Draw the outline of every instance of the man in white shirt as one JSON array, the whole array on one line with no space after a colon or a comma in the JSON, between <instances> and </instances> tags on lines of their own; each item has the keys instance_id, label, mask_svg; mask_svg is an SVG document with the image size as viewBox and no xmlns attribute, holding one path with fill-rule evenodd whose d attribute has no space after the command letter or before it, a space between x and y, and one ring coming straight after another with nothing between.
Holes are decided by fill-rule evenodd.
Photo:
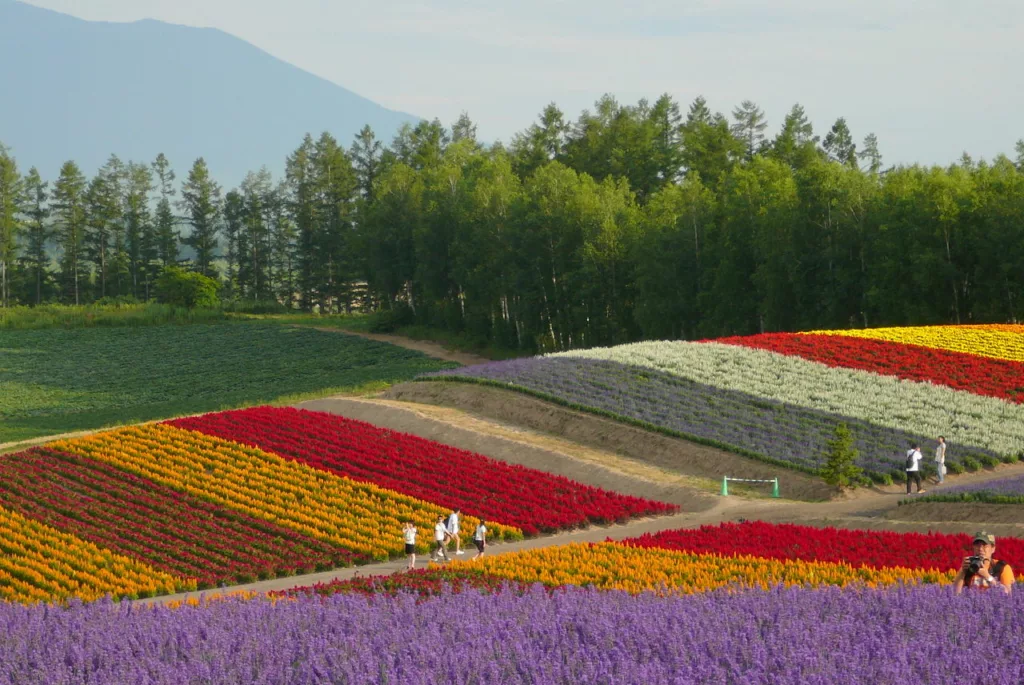
<instances>
[{"instance_id":1,"label":"man in white shirt","mask_svg":"<svg viewBox=\"0 0 1024 685\"><path fill-rule=\"evenodd\" d=\"M439 515L435 528L435 550L431 560L437 562L442 555L446 561L451 561L446 549L447 541L449 536L443 515Z\"/></svg>"},{"instance_id":2,"label":"man in white shirt","mask_svg":"<svg viewBox=\"0 0 1024 685\"><path fill-rule=\"evenodd\" d=\"M945 440L943 436L938 436L938 444L935 451L935 459L937 471L937 482L940 484L944 482L945 469L944 460L945 460L946 446Z\"/></svg>"},{"instance_id":3,"label":"man in white shirt","mask_svg":"<svg viewBox=\"0 0 1024 685\"><path fill-rule=\"evenodd\" d=\"M461 540L459 536L460 528L461 510L456 507L449 516L447 522L447 531L450 537L455 540L456 550L456 555L463 555L464 553L461 549Z\"/></svg>"},{"instance_id":4,"label":"man in white shirt","mask_svg":"<svg viewBox=\"0 0 1024 685\"><path fill-rule=\"evenodd\" d=\"M911 494L911 481L915 482L917 487L917 493L922 493L926 492L921 486L920 463L923 457L918 444L914 443L907 453L906 468L907 483L906 488L907 495Z\"/></svg>"}]
</instances>

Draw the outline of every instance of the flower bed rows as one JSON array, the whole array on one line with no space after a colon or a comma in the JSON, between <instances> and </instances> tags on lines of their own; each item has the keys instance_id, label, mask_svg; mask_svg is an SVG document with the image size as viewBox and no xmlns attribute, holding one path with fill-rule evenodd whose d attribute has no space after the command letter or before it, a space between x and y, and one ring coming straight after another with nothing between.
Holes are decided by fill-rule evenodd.
<instances>
[{"instance_id":1,"label":"flower bed rows","mask_svg":"<svg viewBox=\"0 0 1024 685\"><path fill-rule=\"evenodd\" d=\"M717 339L715 342L765 350L818 362L834 367L857 369L914 381L928 382L981 395L999 398L1017 403L1024 403L1024 363L955 351L881 339L862 338L844 335L826 335L774 333Z\"/></svg>"},{"instance_id":2,"label":"flower bed rows","mask_svg":"<svg viewBox=\"0 0 1024 685\"><path fill-rule=\"evenodd\" d=\"M902 455L910 441L927 442L927 436L764 398L740 391L723 389L658 370L609 361L563 357L545 357L500 362L432 374L421 380L471 380L520 389L573 406L606 414L781 463L810 470L818 469L825 457L827 442L834 437L834 428L840 423L848 424L859 452L858 464L872 473L883 474L903 469ZM947 455L951 460L965 450L964 446L953 443ZM993 451L978 449L970 453L996 455Z\"/></svg>"},{"instance_id":3,"label":"flower bed rows","mask_svg":"<svg viewBox=\"0 0 1024 685\"><path fill-rule=\"evenodd\" d=\"M200 589L224 582L241 582L304 571L320 570L352 564L354 555L345 550L279 525L219 506L101 462L45 448L37 448L0 461L0 497L7 508L178 577L194 579Z\"/></svg>"},{"instance_id":4,"label":"flower bed rows","mask_svg":"<svg viewBox=\"0 0 1024 685\"><path fill-rule=\"evenodd\" d=\"M147 610L101 603L66 608L0 606L0 660L9 681L20 683L78 683L87 672L90 682L183 685L201 682L242 683L382 682L421 685L438 682L485 685L512 683L649 685L653 683L746 683L856 685L867 683L918 685L925 683L1020 683L1020 646L1023 640L1024 593L955 595L941 587L906 587L875 591L777 589L769 592L721 592L685 597L635 596L584 589L556 592L446 593L421 601L410 595L383 602L360 596L313 597L284 602L228 600L198 607Z\"/></svg>"},{"instance_id":5,"label":"flower bed rows","mask_svg":"<svg viewBox=\"0 0 1024 685\"><path fill-rule=\"evenodd\" d=\"M911 505L917 501L926 502L972 502L998 504L1024 504L1024 475L1016 475L978 483L948 487L938 492L930 493L915 500L904 502Z\"/></svg>"},{"instance_id":6,"label":"flower bed rows","mask_svg":"<svg viewBox=\"0 0 1024 685\"><path fill-rule=\"evenodd\" d=\"M53 602L75 597L89 601L111 594L116 597L138 597L195 589L195 582L176 578L140 562L98 547L94 544L4 508L0 508L0 599L19 603Z\"/></svg>"},{"instance_id":7,"label":"flower bed rows","mask_svg":"<svg viewBox=\"0 0 1024 685\"><path fill-rule=\"evenodd\" d=\"M989 325L931 326L809 331L808 334L842 336L879 340L916 345L986 357L1024 362L1024 325L993 324Z\"/></svg>"},{"instance_id":8,"label":"flower bed rows","mask_svg":"<svg viewBox=\"0 0 1024 685\"><path fill-rule=\"evenodd\" d=\"M897 567L946 571L958 569L971 548L971 538L967 534L917 533L899 533L887 531L839 529L759 522L743 522L665 531L622 541L629 546L667 549L687 552L716 554L724 556L747 555L776 559L838 563L879 569ZM1024 539L1001 537L998 541L998 558L1006 560L1018 569L1024 561Z\"/></svg>"},{"instance_id":9,"label":"flower bed rows","mask_svg":"<svg viewBox=\"0 0 1024 685\"><path fill-rule=\"evenodd\" d=\"M51 444L52 448L104 462L205 500L283 526L350 551L357 558L383 559L404 552L400 534L402 522L409 519L422 531L428 531L446 510L437 505L369 484L347 479L249 447L161 423L118 430ZM489 527L495 539L520 539L520 530L496 523ZM466 525L470 535L475 522L467 516ZM421 552L427 548L427 541L420 539Z\"/></svg>"},{"instance_id":10,"label":"flower bed rows","mask_svg":"<svg viewBox=\"0 0 1024 685\"><path fill-rule=\"evenodd\" d=\"M287 408L259 407L174 420L170 425L253 446L309 466L430 501L449 509L461 508L466 515L515 526L530 535L594 523L607 523L644 515L665 513L677 510L676 506L619 494L573 482L568 479L521 466L509 465L471 452L331 414Z\"/></svg>"}]
</instances>

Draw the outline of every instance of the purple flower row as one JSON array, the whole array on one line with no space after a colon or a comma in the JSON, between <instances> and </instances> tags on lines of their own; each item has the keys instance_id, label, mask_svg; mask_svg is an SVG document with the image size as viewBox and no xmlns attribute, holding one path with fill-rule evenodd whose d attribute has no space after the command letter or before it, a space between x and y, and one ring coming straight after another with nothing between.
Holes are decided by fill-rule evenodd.
<instances>
[{"instance_id":1,"label":"purple flower row","mask_svg":"<svg viewBox=\"0 0 1024 685\"><path fill-rule=\"evenodd\" d=\"M754 453L802 467L815 469L821 466L837 425L843 422L849 427L859 454L858 465L871 472L903 471L905 451L913 440L925 445L932 441L926 437L844 416L813 410L699 383L663 372L606 361L571 358L544 358L536 357L459 368L425 375L419 378L466 378L508 384L565 401ZM970 448L972 454L996 454L989 449ZM954 459L960 446L950 446L946 457Z\"/></svg>"},{"instance_id":2,"label":"purple flower row","mask_svg":"<svg viewBox=\"0 0 1024 685\"><path fill-rule=\"evenodd\" d=\"M228 599L204 607L154 608L104 602L69 607L0 605L0 655L4 682L37 684L76 683L218 684L273 685L317 683L498 683L572 684L757 683L829 685L951 683L961 682L1014 683L1024 682L1024 665L1018 655L1024 636L1024 593L968 593L957 597L947 585L882 590L825 588L812 591L797 588L735 593L725 591L682 597L659 597L570 587L551 594L537 586L523 594L508 590L493 593L445 591L426 601L408 593L391 598L338 595L277 602Z\"/></svg>"},{"instance_id":3,"label":"purple flower row","mask_svg":"<svg viewBox=\"0 0 1024 685\"><path fill-rule=\"evenodd\" d=\"M948 501L1004 503L1024 503L1024 475L1016 475L977 483L960 485L942 489L928 496L914 501Z\"/></svg>"}]
</instances>

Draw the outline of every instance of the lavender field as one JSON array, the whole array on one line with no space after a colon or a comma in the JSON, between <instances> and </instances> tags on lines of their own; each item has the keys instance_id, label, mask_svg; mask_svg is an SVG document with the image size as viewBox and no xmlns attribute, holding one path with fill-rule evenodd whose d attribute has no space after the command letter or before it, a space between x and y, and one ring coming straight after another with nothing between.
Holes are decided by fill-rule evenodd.
<instances>
[{"instance_id":1,"label":"lavender field","mask_svg":"<svg viewBox=\"0 0 1024 685\"><path fill-rule=\"evenodd\" d=\"M824 461L826 446L839 422L848 424L859 452L858 465L870 473L883 474L903 470L903 456L911 440L930 445L930 438L848 417L814 410L700 383L664 372L612 362L570 357L540 358L536 357L453 369L425 375L419 379L477 380L520 388L578 406L625 418L804 469L817 469ZM971 447L970 454L997 454L990 450ZM951 446L946 458L956 460L959 446Z\"/></svg>"},{"instance_id":2,"label":"lavender field","mask_svg":"<svg viewBox=\"0 0 1024 685\"><path fill-rule=\"evenodd\" d=\"M1024 594L980 593L955 597L947 585L884 590L794 589L738 593L716 592L677 598L569 588L550 594L538 586L524 594L506 590L493 594L445 592L424 602L409 594L391 598L340 595L291 601L225 600L202 607L158 608L98 603L68 607L0 605L2 682L23 684L94 683L273 685L320 683L485 684L496 683L577 684L729 683L818 684L1018 683L1024 678L1019 646L1024 642Z\"/></svg>"},{"instance_id":3,"label":"lavender field","mask_svg":"<svg viewBox=\"0 0 1024 685\"><path fill-rule=\"evenodd\" d=\"M954 486L916 499L917 502L974 502L1000 504L1024 504L1024 475L1016 475L979 483Z\"/></svg>"}]
</instances>

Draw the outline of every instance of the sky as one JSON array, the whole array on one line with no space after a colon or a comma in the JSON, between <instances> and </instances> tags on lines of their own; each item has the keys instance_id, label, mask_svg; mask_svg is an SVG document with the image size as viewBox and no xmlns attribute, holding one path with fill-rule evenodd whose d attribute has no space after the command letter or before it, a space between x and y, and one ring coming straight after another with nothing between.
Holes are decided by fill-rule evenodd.
<instances>
[{"instance_id":1,"label":"sky","mask_svg":"<svg viewBox=\"0 0 1024 685\"><path fill-rule=\"evenodd\" d=\"M844 117L858 142L868 133L877 134L885 164L950 164L966 152L976 159L1013 154L1014 144L1024 133L1024 0L632 0L628 9L621 0L425 0L421 2L335 0L30 0L32 4L90 20L133 21L146 18L199 27L214 27L241 38L279 58L388 107L451 125L464 110L476 122L480 140L506 142L530 125L552 101L572 120L607 92L624 105L669 93L685 110L701 94L713 109L728 114L744 100L753 100L766 112L771 135L794 103L801 103L821 136L838 117Z\"/></svg>"}]
</instances>

